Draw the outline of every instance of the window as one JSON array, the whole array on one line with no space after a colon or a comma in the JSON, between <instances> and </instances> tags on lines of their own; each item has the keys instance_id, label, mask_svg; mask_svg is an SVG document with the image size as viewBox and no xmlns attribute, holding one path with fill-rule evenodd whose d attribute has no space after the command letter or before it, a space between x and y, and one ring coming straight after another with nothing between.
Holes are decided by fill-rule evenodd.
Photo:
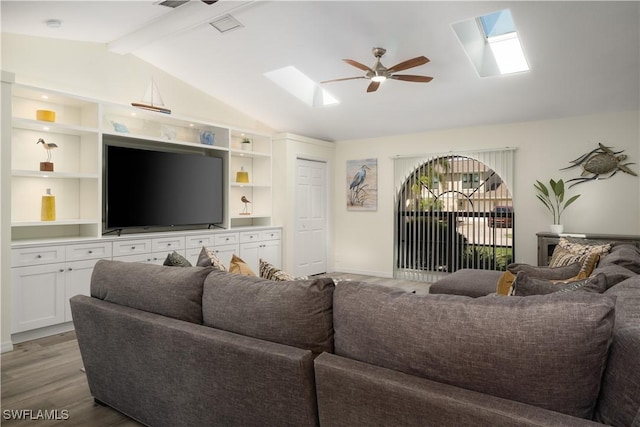
<instances>
[{"instance_id":1,"label":"window","mask_svg":"<svg viewBox=\"0 0 640 427\"><path fill-rule=\"evenodd\" d=\"M479 187L480 183L480 174L478 173L464 173L466 174L462 174L462 189L475 189Z\"/></svg>"},{"instance_id":2,"label":"window","mask_svg":"<svg viewBox=\"0 0 640 427\"><path fill-rule=\"evenodd\" d=\"M452 27L462 44L469 58L481 77L500 75L526 71L530 69L524 53L516 27L509 9L504 9L454 24Z\"/></svg>"}]
</instances>

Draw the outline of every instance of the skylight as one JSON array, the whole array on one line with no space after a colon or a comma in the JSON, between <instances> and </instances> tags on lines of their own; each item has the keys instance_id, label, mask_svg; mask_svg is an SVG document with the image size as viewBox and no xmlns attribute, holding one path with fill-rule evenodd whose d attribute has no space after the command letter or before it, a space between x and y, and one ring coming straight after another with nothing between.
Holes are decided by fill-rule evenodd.
<instances>
[{"instance_id":1,"label":"skylight","mask_svg":"<svg viewBox=\"0 0 640 427\"><path fill-rule=\"evenodd\" d=\"M521 46L517 32L509 9L505 9L479 17L480 24L487 42L493 53L501 74L506 74L530 70L529 68Z\"/></svg>"},{"instance_id":2,"label":"skylight","mask_svg":"<svg viewBox=\"0 0 640 427\"><path fill-rule=\"evenodd\" d=\"M509 9L505 9L460 22L452 25L467 54L481 77L507 74L525 71L529 69L511 13Z\"/></svg>"},{"instance_id":3,"label":"skylight","mask_svg":"<svg viewBox=\"0 0 640 427\"><path fill-rule=\"evenodd\" d=\"M280 87L306 104L313 107L318 107L340 103L339 101L317 83L293 66L288 66L279 69L264 73L264 75Z\"/></svg>"}]
</instances>

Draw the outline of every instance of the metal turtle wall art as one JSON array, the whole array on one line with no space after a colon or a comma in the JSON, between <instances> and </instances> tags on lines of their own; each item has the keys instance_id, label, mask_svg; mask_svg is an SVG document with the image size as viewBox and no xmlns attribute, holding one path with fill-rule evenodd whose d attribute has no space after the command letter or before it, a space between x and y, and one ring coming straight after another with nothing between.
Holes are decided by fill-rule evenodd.
<instances>
[{"instance_id":1,"label":"metal turtle wall art","mask_svg":"<svg viewBox=\"0 0 640 427\"><path fill-rule=\"evenodd\" d=\"M614 152L611 148L599 143L599 147L584 155L570 162L572 165L560 170L564 170L572 168L582 165L583 171L580 178L569 179L565 182L574 182L569 187L585 182L598 179L606 179L610 178L620 171L636 176L638 175L628 167L628 166L636 163L620 163L627 159L627 155L621 154L624 150ZM604 178L600 176L610 174Z\"/></svg>"}]
</instances>

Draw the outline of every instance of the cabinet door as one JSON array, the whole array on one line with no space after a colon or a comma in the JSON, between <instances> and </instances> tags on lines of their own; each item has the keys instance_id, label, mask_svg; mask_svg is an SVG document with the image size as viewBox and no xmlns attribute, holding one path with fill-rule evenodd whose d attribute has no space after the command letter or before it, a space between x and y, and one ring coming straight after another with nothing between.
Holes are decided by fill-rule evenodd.
<instances>
[{"instance_id":1,"label":"cabinet door","mask_svg":"<svg viewBox=\"0 0 640 427\"><path fill-rule=\"evenodd\" d=\"M65 293L65 317L64 321L72 321L69 299L74 296L79 294L83 295L90 296L90 289L91 277L95 264L99 261L97 259L83 261L69 262L65 265L66 269L64 273Z\"/></svg>"},{"instance_id":2,"label":"cabinet door","mask_svg":"<svg viewBox=\"0 0 640 427\"><path fill-rule=\"evenodd\" d=\"M65 275L65 267L64 263L12 268L12 298L13 306L12 333L16 333L61 323L65 321L65 289L64 285Z\"/></svg>"},{"instance_id":3,"label":"cabinet door","mask_svg":"<svg viewBox=\"0 0 640 427\"><path fill-rule=\"evenodd\" d=\"M263 244L260 242L252 242L250 243L244 243L240 245L240 257L251 269L256 275L259 275L259 268L260 246Z\"/></svg>"},{"instance_id":4,"label":"cabinet door","mask_svg":"<svg viewBox=\"0 0 640 427\"><path fill-rule=\"evenodd\" d=\"M259 254L259 259L262 259L270 263L279 268L281 268L281 244L280 240L271 240L262 242L260 247Z\"/></svg>"},{"instance_id":5,"label":"cabinet door","mask_svg":"<svg viewBox=\"0 0 640 427\"><path fill-rule=\"evenodd\" d=\"M239 254L239 245L224 245L222 246L215 246L214 250L216 254L224 266L228 269L233 255L235 254Z\"/></svg>"}]
</instances>

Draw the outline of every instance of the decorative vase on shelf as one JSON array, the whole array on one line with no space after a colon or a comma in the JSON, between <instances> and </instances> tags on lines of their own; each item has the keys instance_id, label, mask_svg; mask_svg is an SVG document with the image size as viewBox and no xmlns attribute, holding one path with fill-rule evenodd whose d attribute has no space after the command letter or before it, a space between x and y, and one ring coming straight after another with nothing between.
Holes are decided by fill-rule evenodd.
<instances>
[{"instance_id":1,"label":"decorative vase on shelf","mask_svg":"<svg viewBox=\"0 0 640 427\"><path fill-rule=\"evenodd\" d=\"M552 224L551 226L550 224L550 229L551 233L558 234L564 233L563 232L563 230L564 228L562 224Z\"/></svg>"},{"instance_id":2,"label":"decorative vase on shelf","mask_svg":"<svg viewBox=\"0 0 640 427\"><path fill-rule=\"evenodd\" d=\"M41 221L55 221L56 217L55 197L51 193L51 188L46 188L46 194L42 196L41 211Z\"/></svg>"},{"instance_id":3,"label":"decorative vase on shelf","mask_svg":"<svg viewBox=\"0 0 640 427\"><path fill-rule=\"evenodd\" d=\"M242 140L241 147L244 152L245 151L251 151L252 145L251 140L246 138Z\"/></svg>"},{"instance_id":4,"label":"decorative vase on shelf","mask_svg":"<svg viewBox=\"0 0 640 427\"><path fill-rule=\"evenodd\" d=\"M208 145L213 146L214 144L214 137L215 139L213 132L209 131L201 131L200 134L200 142L205 145Z\"/></svg>"}]
</instances>

